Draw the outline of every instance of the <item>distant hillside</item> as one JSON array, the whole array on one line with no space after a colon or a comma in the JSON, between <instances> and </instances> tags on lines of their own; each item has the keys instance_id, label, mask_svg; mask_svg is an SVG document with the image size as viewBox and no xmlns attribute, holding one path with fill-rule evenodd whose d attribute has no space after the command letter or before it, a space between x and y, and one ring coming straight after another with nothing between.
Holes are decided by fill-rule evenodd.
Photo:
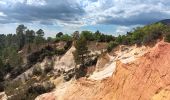
<instances>
[{"instance_id":1,"label":"distant hillside","mask_svg":"<svg viewBox=\"0 0 170 100\"><path fill-rule=\"evenodd\" d=\"M170 25L170 19L167 19L159 21L160 22L167 25Z\"/></svg>"}]
</instances>

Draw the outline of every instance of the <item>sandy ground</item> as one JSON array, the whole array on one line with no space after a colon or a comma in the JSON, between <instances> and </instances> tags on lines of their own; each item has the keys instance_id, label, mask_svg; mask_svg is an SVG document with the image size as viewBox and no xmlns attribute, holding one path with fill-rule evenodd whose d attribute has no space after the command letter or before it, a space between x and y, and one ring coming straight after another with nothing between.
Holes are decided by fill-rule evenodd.
<instances>
[{"instance_id":1,"label":"sandy ground","mask_svg":"<svg viewBox=\"0 0 170 100\"><path fill-rule=\"evenodd\" d=\"M74 84L74 80L71 80L67 82L64 82L63 78L61 77L55 80L53 80L53 81L56 86L55 90L53 90L53 92L43 94L37 97L35 100L64 100L64 98L66 91L68 91L69 88Z\"/></svg>"}]
</instances>

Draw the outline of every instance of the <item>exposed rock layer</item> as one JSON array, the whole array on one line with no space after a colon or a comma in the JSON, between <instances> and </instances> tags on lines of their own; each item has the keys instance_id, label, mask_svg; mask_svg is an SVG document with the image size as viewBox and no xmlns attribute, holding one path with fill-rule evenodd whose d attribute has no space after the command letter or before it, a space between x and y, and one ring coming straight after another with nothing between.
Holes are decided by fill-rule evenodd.
<instances>
[{"instance_id":1,"label":"exposed rock layer","mask_svg":"<svg viewBox=\"0 0 170 100\"><path fill-rule=\"evenodd\" d=\"M63 96L63 100L170 100L170 48L170 44L168 43L161 42L156 45L156 46L143 56L136 61L132 63L128 64L124 64L119 61L116 64L116 70L113 74L112 77L99 81L94 81L86 79L81 79L77 81L73 84L67 88L67 90Z\"/></svg>"}]
</instances>

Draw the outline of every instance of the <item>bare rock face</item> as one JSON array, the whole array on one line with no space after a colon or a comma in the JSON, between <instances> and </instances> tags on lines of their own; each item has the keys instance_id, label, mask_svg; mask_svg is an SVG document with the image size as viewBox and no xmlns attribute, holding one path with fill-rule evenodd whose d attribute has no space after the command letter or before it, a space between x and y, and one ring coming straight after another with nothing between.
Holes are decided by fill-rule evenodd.
<instances>
[{"instance_id":1,"label":"bare rock face","mask_svg":"<svg viewBox=\"0 0 170 100\"><path fill-rule=\"evenodd\" d=\"M57 100L54 98L56 98L54 94L55 93L47 93L39 96L34 100Z\"/></svg>"},{"instance_id":2,"label":"bare rock face","mask_svg":"<svg viewBox=\"0 0 170 100\"><path fill-rule=\"evenodd\" d=\"M107 55L109 54L104 54L103 56L98 59L96 66L96 70L98 71L102 70L105 66L110 60L109 56Z\"/></svg>"},{"instance_id":3,"label":"bare rock face","mask_svg":"<svg viewBox=\"0 0 170 100\"><path fill-rule=\"evenodd\" d=\"M56 60L54 68L57 69L63 70L61 69L63 69L67 71L75 67L75 65L73 53L75 51L75 47L73 46L65 53L67 54L63 54L65 55L60 58L61 59Z\"/></svg>"},{"instance_id":4,"label":"bare rock face","mask_svg":"<svg viewBox=\"0 0 170 100\"><path fill-rule=\"evenodd\" d=\"M124 64L120 62L117 62L117 67L115 72L112 77L113 78L108 78L101 81L96 82L90 82L86 80L82 81L76 83L74 87L70 87L70 88L66 94L65 100L70 99L68 100L73 100L77 98L84 100L88 99L89 100L170 100L170 48L170 44L168 43L160 42L162 43L159 43L151 50L139 59L136 61L130 64Z\"/></svg>"},{"instance_id":5,"label":"bare rock face","mask_svg":"<svg viewBox=\"0 0 170 100\"><path fill-rule=\"evenodd\" d=\"M156 46L137 61L128 65L123 65L118 66L116 73L113 76L114 86L113 90L114 94L114 97L113 98L117 100L154 100L158 98L164 98L167 100L169 100L168 93L163 95L162 94L165 90L168 92L170 88L169 89L170 79L169 81L170 75L170 44L162 42L160 44L159 42ZM158 99L161 100L163 99Z\"/></svg>"},{"instance_id":6,"label":"bare rock face","mask_svg":"<svg viewBox=\"0 0 170 100\"><path fill-rule=\"evenodd\" d=\"M165 96L160 95L163 90L169 91L169 86L170 82L169 77L170 79L170 44L162 42L160 44L159 42L156 46L137 61L133 63L128 65L124 65L118 66L117 70L114 76L113 75L114 87L113 92L115 92L115 96L114 99L121 100L153 100L157 98L157 97L154 96L162 96L162 97L159 98L166 98L166 100L169 100L170 98L168 98L168 94L164 94ZM122 73L121 71L122 69Z\"/></svg>"},{"instance_id":7,"label":"bare rock face","mask_svg":"<svg viewBox=\"0 0 170 100\"><path fill-rule=\"evenodd\" d=\"M0 100L7 100L7 94L6 96L5 92L1 92L0 95Z\"/></svg>"},{"instance_id":8,"label":"bare rock face","mask_svg":"<svg viewBox=\"0 0 170 100\"><path fill-rule=\"evenodd\" d=\"M112 77L104 79L99 81L95 81L86 79L81 79L75 82L66 90L62 100L170 100L170 44L168 43L161 42L156 45L156 46L143 56L138 59L138 60L133 62L129 64L124 64L119 61L116 64L116 70L113 74ZM52 99L46 99L47 100L54 100ZM45 99L41 99L41 100L45 100ZM53 97L52 94L51 97Z\"/></svg>"}]
</instances>

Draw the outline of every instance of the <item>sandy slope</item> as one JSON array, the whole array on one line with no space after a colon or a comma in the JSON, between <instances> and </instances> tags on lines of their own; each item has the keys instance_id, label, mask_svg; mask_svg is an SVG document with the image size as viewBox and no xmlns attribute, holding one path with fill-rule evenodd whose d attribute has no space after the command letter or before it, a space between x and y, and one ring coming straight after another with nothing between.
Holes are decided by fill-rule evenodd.
<instances>
[{"instance_id":1,"label":"sandy slope","mask_svg":"<svg viewBox=\"0 0 170 100\"><path fill-rule=\"evenodd\" d=\"M69 84L65 85L63 89L64 91L65 92L55 90L55 95L55 99L58 98L57 100L170 100L170 47L170 43L160 42L156 45L156 46L151 49L145 48L144 47L133 49L126 50L122 52L117 52L117 56L116 57L108 56L110 57L110 61L109 62L104 64L106 65L103 70L97 71L88 79L84 78L82 78ZM130 56L130 55L136 59L130 60L129 61ZM53 94L47 94L47 98L49 95L54 96ZM60 98L56 94L61 94ZM109 64L112 60L114 60L113 62ZM107 77L110 76L111 74L111 77ZM39 99L42 100L44 99Z\"/></svg>"},{"instance_id":2,"label":"sandy slope","mask_svg":"<svg viewBox=\"0 0 170 100\"><path fill-rule=\"evenodd\" d=\"M74 83L72 80L68 82L62 82L58 84L53 92L43 94L43 95L38 96L35 100L64 100L64 97L67 90L68 92L69 87L71 87Z\"/></svg>"},{"instance_id":3,"label":"sandy slope","mask_svg":"<svg viewBox=\"0 0 170 100\"><path fill-rule=\"evenodd\" d=\"M170 44L168 43L161 42L156 45L156 46L143 56L141 57L137 60L132 63L128 64L124 64L119 61L118 61L116 65L117 65L115 73L112 76L112 78L108 78L100 81L94 81L83 79L77 81L77 83L72 86L68 89L64 98L64 100L116 100L170 100L170 48Z\"/></svg>"},{"instance_id":4,"label":"sandy slope","mask_svg":"<svg viewBox=\"0 0 170 100\"><path fill-rule=\"evenodd\" d=\"M61 58L57 58L56 57L55 64L54 68L57 69L63 69L67 71L68 70L74 68L75 65L73 53L75 51L75 47L73 46L65 53L67 54L64 54Z\"/></svg>"}]
</instances>

